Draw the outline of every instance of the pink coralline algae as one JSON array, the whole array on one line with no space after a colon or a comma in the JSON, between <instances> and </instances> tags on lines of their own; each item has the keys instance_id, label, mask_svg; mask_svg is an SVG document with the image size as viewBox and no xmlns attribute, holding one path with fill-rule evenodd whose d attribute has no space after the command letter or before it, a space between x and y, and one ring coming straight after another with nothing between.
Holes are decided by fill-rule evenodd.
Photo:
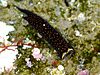
<instances>
[{"instance_id":1,"label":"pink coralline algae","mask_svg":"<svg viewBox=\"0 0 100 75\"><path fill-rule=\"evenodd\" d=\"M76 75L89 75L89 71L87 70L83 70L81 71Z\"/></svg>"},{"instance_id":2,"label":"pink coralline algae","mask_svg":"<svg viewBox=\"0 0 100 75\"><path fill-rule=\"evenodd\" d=\"M42 59L42 54L41 54L39 49L38 48L34 48L32 52L34 52L32 54L35 59L38 60Z\"/></svg>"}]
</instances>

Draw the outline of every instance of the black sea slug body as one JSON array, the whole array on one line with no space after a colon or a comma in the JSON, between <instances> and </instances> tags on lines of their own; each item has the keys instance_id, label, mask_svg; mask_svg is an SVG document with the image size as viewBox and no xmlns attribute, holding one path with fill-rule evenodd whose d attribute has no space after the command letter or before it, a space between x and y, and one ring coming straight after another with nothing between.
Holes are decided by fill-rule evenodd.
<instances>
[{"instance_id":1,"label":"black sea slug body","mask_svg":"<svg viewBox=\"0 0 100 75\"><path fill-rule=\"evenodd\" d=\"M61 60L62 58L63 53L68 51L69 45L67 42L58 31L53 28L46 20L34 13L24 9L22 9L18 7L16 8L27 15L28 16L23 17L27 22L28 20L29 25L30 25L36 30L37 30L42 37L44 39L56 50L58 55L60 58Z\"/></svg>"}]
</instances>

